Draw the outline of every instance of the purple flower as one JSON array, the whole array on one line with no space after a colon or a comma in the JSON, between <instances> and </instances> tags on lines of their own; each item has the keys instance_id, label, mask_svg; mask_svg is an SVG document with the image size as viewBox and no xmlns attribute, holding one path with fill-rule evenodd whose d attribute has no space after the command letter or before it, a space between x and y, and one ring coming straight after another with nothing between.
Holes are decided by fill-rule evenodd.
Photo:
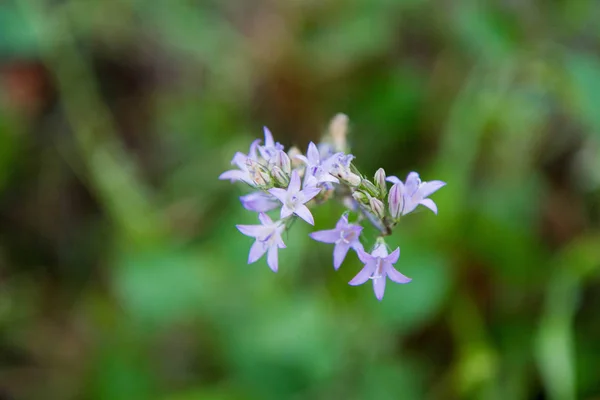
<instances>
[{"instance_id":1,"label":"purple flower","mask_svg":"<svg viewBox=\"0 0 600 400\"><path fill-rule=\"evenodd\" d=\"M369 255L362 249L357 250L359 259L365 264L364 268L348 283L355 286L363 284L369 279L373 280L374 291L377 299L381 301L384 295L386 282L386 276L396 283L405 284L412 280L405 276L395 269L393 266L398 260L400 255L400 247L388 255L385 243L379 243Z\"/></svg>"},{"instance_id":2,"label":"purple flower","mask_svg":"<svg viewBox=\"0 0 600 400\"><path fill-rule=\"evenodd\" d=\"M256 161L258 157L257 152L258 143L260 143L259 139L253 141L250 147L248 155L237 151L231 162L232 165L236 165L239 169L235 170L230 170L223 173L219 176L219 180L224 180L229 179L232 183L240 180L254 186L255 184L248 168L248 161Z\"/></svg>"},{"instance_id":3,"label":"purple flower","mask_svg":"<svg viewBox=\"0 0 600 400\"><path fill-rule=\"evenodd\" d=\"M437 215L437 205L428 197L447 184L439 180L427 182L421 182L418 172L410 172L407 177L405 183L395 176L390 176L386 179L394 184L390 190L388 200L391 215L395 218L401 215L405 215L413 211L420 204L428 208Z\"/></svg>"},{"instance_id":4,"label":"purple flower","mask_svg":"<svg viewBox=\"0 0 600 400\"><path fill-rule=\"evenodd\" d=\"M280 200L283 205L281 209L280 218L285 218L293 214L295 214L310 224L314 226L314 219L309 209L304 204L306 203L316 196L322 189L315 187L307 187L303 190L300 189L301 185L299 176L297 170L292 171L290 182L287 189L275 188L270 189L269 192L278 199Z\"/></svg>"},{"instance_id":5,"label":"purple flower","mask_svg":"<svg viewBox=\"0 0 600 400\"><path fill-rule=\"evenodd\" d=\"M333 176L354 187L358 187L362 181L360 176L352 172L351 167L351 163L354 158L353 155L340 152L328 158L324 163L324 168Z\"/></svg>"},{"instance_id":6,"label":"purple flower","mask_svg":"<svg viewBox=\"0 0 600 400\"><path fill-rule=\"evenodd\" d=\"M328 166L324 161L316 145L312 142L310 142L308 147L306 156L301 155L297 155L296 158L302 161L306 164L306 173L305 182L310 182L314 187L318 184L326 182L339 183L339 180L330 174L328 170Z\"/></svg>"},{"instance_id":7,"label":"purple flower","mask_svg":"<svg viewBox=\"0 0 600 400\"><path fill-rule=\"evenodd\" d=\"M278 157L277 156L278 151L282 151L284 148L280 143L274 142L273 135L267 127L263 127L265 138L265 142L263 146L259 146L258 149L261 155L267 162L271 161L274 157Z\"/></svg>"},{"instance_id":8,"label":"purple flower","mask_svg":"<svg viewBox=\"0 0 600 400\"><path fill-rule=\"evenodd\" d=\"M263 213L259 213L259 219L262 225L236 225L237 229L244 235L256 238L256 240L249 251L248 264L254 263L264 255L268 250L267 261L268 266L276 273L278 269L278 248L284 248L286 247L281 237L282 232L285 230L285 226L281 221L273 222L269 216Z\"/></svg>"},{"instance_id":9,"label":"purple flower","mask_svg":"<svg viewBox=\"0 0 600 400\"><path fill-rule=\"evenodd\" d=\"M240 200L244 208L250 211L259 212L267 212L274 209L278 207L280 203L274 196L269 193L263 192L255 192L240 197Z\"/></svg>"},{"instance_id":10,"label":"purple flower","mask_svg":"<svg viewBox=\"0 0 600 400\"><path fill-rule=\"evenodd\" d=\"M345 258L350 248L357 250L362 249L362 245L359 240L363 227L348 223L348 218L346 214L344 214L337 223L335 229L318 231L311 233L310 237L317 241L325 243L334 243L335 245L333 254L334 260L334 268L337 270L340 266Z\"/></svg>"}]
</instances>

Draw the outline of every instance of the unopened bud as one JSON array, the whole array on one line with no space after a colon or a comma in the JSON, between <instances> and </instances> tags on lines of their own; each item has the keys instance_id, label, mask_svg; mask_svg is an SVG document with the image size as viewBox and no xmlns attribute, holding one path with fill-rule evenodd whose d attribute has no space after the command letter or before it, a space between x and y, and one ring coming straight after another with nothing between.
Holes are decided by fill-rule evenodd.
<instances>
[{"instance_id":1,"label":"unopened bud","mask_svg":"<svg viewBox=\"0 0 600 400\"><path fill-rule=\"evenodd\" d=\"M374 181L375 185L379 190L379 191L381 198L385 198L387 191L386 175L384 170L383 168L379 168L376 172L374 176Z\"/></svg>"},{"instance_id":2,"label":"unopened bud","mask_svg":"<svg viewBox=\"0 0 600 400\"><path fill-rule=\"evenodd\" d=\"M379 193L379 189L371 182L366 179L363 179L360 185L372 196L378 197Z\"/></svg>"},{"instance_id":3,"label":"unopened bud","mask_svg":"<svg viewBox=\"0 0 600 400\"><path fill-rule=\"evenodd\" d=\"M392 218L396 219L400 217L403 207L404 203L403 196L403 190L404 188L402 182L400 182L393 185L390 189L388 197L389 211Z\"/></svg>"},{"instance_id":4,"label":"unopened bud","mask_svg":"<svg viewBox=\"0 0 600 400\"><path fill-rule=\"evenodd\" d=\"M289 184L290 179L288 174L285 173L282 169L275 165L274 164L271 168L271 174L278 185L284 188L287 188Z\"/></svg>"},{"instance_id":5,"label":"unopened bud","mask_svg":"<svg viewBox=\"0 0 600 400\"><path fill-rule=\"evenodd\" d=\"M275 166L279 167L283 172L289 175L291 172L291 161L289 156L283 151L279 150L274 158L274 162Z\"/></svg>"},{"instance_id":6,"label":"unopened bud","mask_svg":"<svg viewBox=\"0 0 600 400\"><path fill-rule=\"evenodd\" d=\"M353 198L360 203L365 204L370 204L369 200L369 196L363 192L359 191L355 191L352 195Z\"/></svg>"},{"instance_id":7,"label":"unopened bud","mask_svg":"<svg viewBox=\"0 0 600 400\"><path fill-rule=\"evenodd\" d=\"M257 186L262 187L268 187L272 185L273 180L266 168L260 164L256 161L249 158L246 161L246 163L250 176L252 180Z\"/></svg>"},{"instance_id":8,"label":"unopened bud","mask_svg":"<svg viewBox=\"0 0 600 400\"><path fill-rule=\"evenodd\" d=\"M361 177L351 172L348 172L342 175L338 178L348 185L352 187L359 187L361 183Z\"/></svg>"},{"instance_id":9,"label":"unopened bud","mask_svg":"<svg viewBox=\"0 0 600 400\"><path fill-rule=\"evenodd\" d=\"M370 201L370 205L371 209L374 213L377 216L381 219L383 219L385 215L385 209L384 205L382 201L374 197L371 197Z\"/></svg>"}]
</instances>

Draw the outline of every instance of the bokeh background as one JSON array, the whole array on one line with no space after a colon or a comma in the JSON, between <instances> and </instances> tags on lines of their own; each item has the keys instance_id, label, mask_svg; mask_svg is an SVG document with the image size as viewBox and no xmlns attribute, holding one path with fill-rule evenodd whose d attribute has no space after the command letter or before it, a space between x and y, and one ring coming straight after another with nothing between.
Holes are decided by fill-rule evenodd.
<instances>
[{"instance_id":1,"label":"bokeh background","mask_svg":"<svg viewBox=\"0 0 600 400\"><path fill-rule=\"evenodd\" d=\"M599 3L595 1L252 0L85 0L16 0L0 2L0 399L221 400L250 399L600 399L600 59ZM248 190L217 179L237 150L245 151L267 124L281 143L305 148L309 141L318 140L337 111L350 116L352 152L361 171L371 174L379 167L401 177L416 169L424 180L442 179L449 184L433 196L439 207L439 217L426 211L408 216L389 241L403 249L398 268L414 280L408 285L389 285L382 303L377 302L369 285L351 287L346 284L362 266L353 254L337 273L331 265L331 247L308 239L309 226L297 222L287 238L288 249L280 252L280 272L273 275L264 262L245 264L252 240L237 232L234 223L255 223L255 215L241 208L237 198ZM331 228L343 209L333 202L314 211L317 229Z\"/></svg>"}]
</instances>

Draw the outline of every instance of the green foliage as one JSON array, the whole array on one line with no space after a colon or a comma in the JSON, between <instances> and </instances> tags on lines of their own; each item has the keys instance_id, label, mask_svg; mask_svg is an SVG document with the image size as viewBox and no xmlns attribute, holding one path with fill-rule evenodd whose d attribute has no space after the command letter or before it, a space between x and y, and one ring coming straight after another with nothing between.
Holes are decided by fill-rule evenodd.
<instances>
[{"instance_id":1,"label":"green foliage","mask_svg":"<svg viewBox=\"0 0 600 400\"><path fill-rule=\"evenodd\" d=\"M27 399L162 399L166 400L309 399L592 399L600 395L599 328L600 204L600 63L595 2L422 1L412 0L233 1L15 0L0 4L0 397ZM414 280L406 286L388 282L383 303L376 300L369 284L354 288L346 284L362 267L352 252L337 273L332 268L332 247L309 239L312 227L297 221L280 252L280 271L273 275L263 259L252 265L246 263L251 240L235 230L235 224L256 224L256 216L242 209L237 198L249 189L217 180L236 150L244 151L267 124L280 142L304 149L309 141L317 140L336 111L349 114L352 151L361 170L371 177L378 167L402 178L415 169L426 180L441 179L449 184L433 196L440 210L438 217L425 210L404 217L388 243L402 248L398 269ZM314 211L317 230L333 227L343 207L328 203ZM366 244L374 244L374 229L366 228Z\"/></svg>"}]
</instances>

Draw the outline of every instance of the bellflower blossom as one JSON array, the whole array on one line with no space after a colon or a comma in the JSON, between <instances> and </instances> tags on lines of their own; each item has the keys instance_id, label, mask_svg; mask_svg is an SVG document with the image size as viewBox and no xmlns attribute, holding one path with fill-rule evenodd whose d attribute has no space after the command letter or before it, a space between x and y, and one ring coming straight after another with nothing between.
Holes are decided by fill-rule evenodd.
<instances>
[{"instance_id":1,"label":"bellflower blossom","mask_svg":"<svg viewBox=\"0 0 600 400\"><path fill-rule=\"evenodd\" d=\"M400 255L400 247L396 248L389 256L385 243L381 240L370 254L366 253L362 248L357 251L359 259L365 264L363 268L349 283L351 285L361 285L371 278L373 281L373 287L377 299L381 301L384 295L387 276L394 282L402 284L408 283L412 280L405 276L395 269L393 266L398 260Z\"/></svg>"},{"instance_id":2,"label":"bellflower blossom","mask_svg":"<svg viewBox=\"0 0 600 400\"><path fill-rule=\"evenodd\" d=\"M268 252L267 259L267 264L273 272L277 272L278 268L278 249L286 247L282 239L281 235L285 229L285 225L280 221L273 222L269 216L260 212L258 216L262 225L236 225L237 229L243 234L247 236L254 237L256 240L249 251L248 265L255 262Z\"/></svg>"},{"instance_id":3,"label":"bellflower blossom","mask_svg":"<svg viewBox=\"0 0 600 400\"><path fill-rule=\"evenodd\" d=\"M330 174L328 170L328 164L326 164L327 158L323 159L319 150L313 142L309 142L306 156L301 155L297 155L296 158L302 160L306 165L306 169L305 182L309 182L315 186L318 184L328 182L339 183L339 180Z\"/></svg>"},{"instance_id":4,"label":"bellflower blossom","mask_svg":"<svg viewBox=\"0 0 600 400\"><path fill-rule=\"evenodd\" d=\"M301 183L297 170L292 171L289 185L287 189L275 188L270 189L269 192L278 199L280 200L283 205L280 214L280 218L285 218L293 214L295 214L310 224L314 226L314 219L310 211L305 204L317 195L322 189L312 186L306 187L301 191Z\"/></svg>"},{"instance_id":5,"label":"bellflower blossom","mask_svg":"<svg viewBox=\"0 0 600 400\"><path fill-rule=\"evenodd\" d=\"M310 237L315 240L321 242L335 244L333 255L334 261L334 268L337 270L344 260L350 248L355 250L362 249L362 245L359 240L359 237L363 229L363 226L348 223L348 215L344 213L336 225L335 229L318 231L311 233Z\"/></svg>"},{"instance_id":6,"label":"bellflower blossom","mask_svg":"<svg viewBox=\"0 0 600 400\"><path fill-rule=\"evenodd\" d=\"M273 158L277 156L278 151L283 151L284 147L279 143L274 141L273 136L269 129L267 127L263 127L265 138L265 142L263 146L259 146L258 149L261 155L265 160L269 162Z\"/></svg>"},{"instance_id":7,"label":"bellflower blossom","mask_svg":"<svg viewBox=\"0 0 600 400\"><path fill-rule=\"evenodd\" d=\"M437 180L428 182L422 182L419 177L419 174L415 172L410 172L407 177L405 183L395 176L388 176L386 180L394 184L390 190L389 202L390 212L395 218L401 215L405 215L413 211L420 204L428 208L437 215L437 205L428 197L446 184L445 182Z\"/></svg>"},{"instance_id":8,"label":"bellflower blossom","mask_svg":"<svg viewBox=\"0 0 600 400\"><path fill-rule=\"evenodd\" d=\"M260 140L259 139L252 141L248 155L240 152L236 152L231 162L232 165L236 165L239 169L235 170L230 170L222 173L219 177L220 180L224 180L229 179L232 183L236 181L242 181L254 186L255 184L252 178L250 170L248 168L248 160L257 161L258 157L257 150Z\"/></svg>"}]
</instances>

